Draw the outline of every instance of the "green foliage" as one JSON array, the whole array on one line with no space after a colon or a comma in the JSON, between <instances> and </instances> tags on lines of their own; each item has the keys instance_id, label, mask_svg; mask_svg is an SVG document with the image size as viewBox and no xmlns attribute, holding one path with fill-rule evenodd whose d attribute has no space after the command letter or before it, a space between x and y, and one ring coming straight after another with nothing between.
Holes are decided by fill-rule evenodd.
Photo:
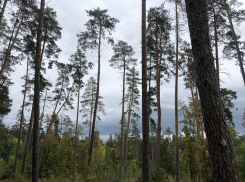
<instances>
[{"instance_id":1,"label":"green foliage","mask_svg":"<svg viewBox=\"0 0 245 182\"><path fill-rule=\"evenodd\" d=\"M239 146L238 146L236 151L237 151L236 161L237 163L238 172L240 181L245 181L245 162L244 164L245 158L245 143L243 140L243 143Z\"/></svg>"}]
</instances>

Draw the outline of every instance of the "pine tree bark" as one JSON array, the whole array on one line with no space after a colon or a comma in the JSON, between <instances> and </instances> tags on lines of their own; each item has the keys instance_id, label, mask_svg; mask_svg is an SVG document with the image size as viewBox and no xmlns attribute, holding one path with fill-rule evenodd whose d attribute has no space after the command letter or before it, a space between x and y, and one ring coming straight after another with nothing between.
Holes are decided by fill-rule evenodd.
<instances>
[{"instance_id":1,"label":"pine tree bark","mask_svg":"<svg viewBox=\"0 0 245 182\"><path fill-rule=\"evenodd\" d=\"M193 52L195 60L195 66L197 78L197 85L199 93L201 104L203 118L208 145L208 149L210 158L212 173L213 181L217 182L222 181L237 182L238 178L235 155L228 129L225 119L223 107L218 87L218 81L216 75L213 58L209 34L207 10L207 5L206 0L185 0L186 4L186 8Z\"/></svg>"},{"instance_id":2,"label":"pine tree bark","mask_svg":"<svg viewBox=\"0 0 245 182\"><path fill-rule=\"evenodd\" d=\"M148 182L149 180L149 133L149 122L148 118L147 93L147 66L146 47L146 0L142 0L142 131L143 135L142 156L142 181L144 182Z\"/></svg>"},{"instance_id":3,"label":"pine tree bark","mask_svg":"<svg viewBox=\"0 0 245 182\"><path fill-rule=\"evenodd\" d=\"M27 89L28 75L28 66L29 60L29 56L28 54L27 63L27 67L26 74L25 85L24 94L22 107L21 114L20 126L18 139L16 152L15 161L14 169L14 173L16 173L17 165L18 158L19 152L19 147L22 134L22 127L24 119L24 113L25 101Z\"/></svg>"},{"instance_id":4,"label":"pine tree bark","mask_svg":"<svg viewBox=\"0 0 245 182\"><path fill-rule=\"evenodd\" d=\"M34 116L33 135L33 147L32 166L32 182L38 182L39 168L39 160L38 156L39 152L39 114L40 94L40 78L41 58L41 46L42 34L43 20L44 12L45 0L41 0L39 16L39 20L37 34L37 44L36 51L35 70L35 75L34 94Z\"/></svg>"},{"instance_id":5,"label":"pine tree bark","mask_svg":"<svg viewBox=\"0 0 245 182\"><path fill-rule=\"evenodd\" d=\"M244 70L242 57L238 43L236 34L234 28L232 20L230 14L228 6L226 0L222 0L224 1L227 14L228 19L230 24L231 29L233 38L234 40L237 52L238 59L241 71L242 76L243 78L244 84L245 86L245 75Z\"/></svg>"},{"instance_id":6,"label":"pine tree bark","mask_svg":"<svg viewBox=\"0 0 245 182\"><path fill-rule=\"evenodd\" d=\"M176 63L175 80L175 141L176 159L176 182L179 182L179 151L178 134L178 42L179 44L178 35L179 37L178 32L178 9L177 2L175 2L176 20Z\"/></svg>"},{"instance_id":7,"label":"pine tree bark","mask_svg":"<svg viewBox=\"0 0 245 182\"><path fill-rule=\"evenodd\" d=\"M94 132L96 119L98 103L99 95L100 76L100 60L101 56L100 52L101 46L101 37L102 29L101 31L101 26L100 24L99 37L98 54L98 67L97 84L97 89L95 101L95 105L93 118L92 129L90 145L88 161L88 167L92 166L91 165L92 155L93 146Z\"/></svg>"}]
</instances>

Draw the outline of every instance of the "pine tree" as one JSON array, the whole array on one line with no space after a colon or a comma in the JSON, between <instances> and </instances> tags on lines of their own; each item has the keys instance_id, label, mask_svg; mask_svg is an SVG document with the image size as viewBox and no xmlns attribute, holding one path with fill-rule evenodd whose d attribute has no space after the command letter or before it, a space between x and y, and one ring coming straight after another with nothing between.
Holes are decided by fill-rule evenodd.
<instances>
[{"instance_id":1,"label":"pine tree","mask_svg":"<svg viewBox=\"0 0 245 182\"><path fill-rule=\"evenodd\" d=\"M144 182L148 182L149 180L149 159L148 155L149 151L149 127L147 99L147 58L146 53L147 55L146 48L146 0L142 0L142 126L143 142L143 146L142 144L143 149L142 166L142 181Z\"/></svg>"},{"instance_id":2,"label":"pine tree","mask_svg":"<svg viewBox=\"0 0 245 182\"><path fill-rule=\"evenodd\" d=\"M89 139L88 143L90 146L91 136L91 131L93 116L95 101L96 93L97 89L95 88L97 87L96 80L95 81L94 77L90 77L85 85L84 92L82 96L81 104L81 108L83 108L79 111L82 112L82 118L85 120L83 124L89 127ZM102 100L104 98L99 95L98 106L98 112L96 116L96 121L100 123L101 119L99 115L99 113L102 113L103 115L107 114L105 112L104 106L105 106ZM89 146L88 149L90 148Z\"/></svg>"},{"instance_id":3,"label":"pine tree","mask_svg":"<svg viewBox=\"0 0 245 182\"><path fill-rule=\"evenodd\" d=\"M75 84L74 87L76 87L77 94L78 98L77 105L77 114L76 123L75 136L74 151L73 166L73 170L72 174L74 177L75 171L76 158L77 142L77 138L78 122L79 114L80 96L80 90L83 85L82 86L83 82L82 79L84 76L84 75L88 74L87 70L88 68L86 64L87 64L87 59L86 61L85 56L80 49L77 49L76 53L72 55L71 56L70 60L72 64L73 68L73 72L72 76Z\"/></svg>"},{"instance_id":4,"label":"pine tree","mask_svg":"<svg viewBox=\"0 0 245 182\"><path fill-rule=\"evenodd\" d=\"M136 65L136 61L138 60L132 58L133 55L135 54L132 47L125 42L120 40L119 40L117 44L113 45L112 49L114 54L113 55L109 61L111 66L120 70L122 69L123 71L123 87L122 106L121 126L121 135L120 154L120 159L121 163L120 168L120 178L122 175L122 167L123 167L125 162L124 159L124 121L125 117L124 113L125 93L125 82L126 70L128 70L130 65Z\"/></svg>"},{"instance_id":5,"label":"pine tree","mask_svg":"<svg viewBox=\"0 0 245 182\"><path fill-rule=\"evenodd\" d=\"M101 42L103 39L107 39L108 43L111 44L113 43L113 39L109 36L106 36L107 31L111 36L111 32L115 30L115 24L120 21L119 20L115 18L110 17L108 14L106 14L108 10L102 10L98 7L97 9L86 11L91 18L85 25L87 29L88 30L77 35L79 39L79 41L78 39L79 44L83 50L90 49L98 49L98 66L97 83L97 87L95 103L93 120L92 129L90 148L89 153L88 164L89 168L91 164L93 145L94 131L96 119L97 110L98 106L99 93L100 77L100 65L101 53L100 55L101 49Z\"/></svg>"},{"instance_id":6,"label":"pine tree","mask_svg":"<svg viewBox=\"0 0 245 182\"><path fill-rule=\"evenodd\" d=\"M193 53L194 54L197 79L197 85L200 97L204 124L205 124L205 131L207 139L213 178L213 181L238 181L237 169L236 165L235 154L232 145L227 125L224 119L224 113L221 99L218 87L218 81L216 77L210 40L209 33L207 13L207 6L206 1L202 0L195 1L185 0L186 4L186 9L188 20Z\"/></svg>"}]
</instances>

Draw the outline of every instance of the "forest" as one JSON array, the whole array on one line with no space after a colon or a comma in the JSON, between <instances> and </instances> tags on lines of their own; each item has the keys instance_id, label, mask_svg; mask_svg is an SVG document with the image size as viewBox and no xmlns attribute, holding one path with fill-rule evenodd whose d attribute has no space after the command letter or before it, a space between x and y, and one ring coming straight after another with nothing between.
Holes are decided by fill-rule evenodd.
<instances>
[{"instance_id":1,"label":"forest","mask_svg":"<svg viewBox=\"0 0 245 182\"><path fill-rule=\"evenodd\" d=\"M0 182L71 182L120 182L151 182L155 181L172 182L245 182L245 108L236 105L236 100L244 101L231 84L226 84L226 78L230 77L229 68L238 73L241 83L236 81L236 88L244 88L245 82L244 64L245 42L244 38L245 8L244 4L237 0L169 0L161 2L135 1L125 0L125 4L112 0L87 2L75 0L73 5L70 1L40 0L0 0L0 153ZM73 11L80 14L73 20L69 14ZM237 117L235 110L244 113L242 118ZM174 102L169 101L168 92L172 93ZM136 20L134 25L129 19ZM172 119L166 122L170 114Z\"/></svg>"}]
</instances>

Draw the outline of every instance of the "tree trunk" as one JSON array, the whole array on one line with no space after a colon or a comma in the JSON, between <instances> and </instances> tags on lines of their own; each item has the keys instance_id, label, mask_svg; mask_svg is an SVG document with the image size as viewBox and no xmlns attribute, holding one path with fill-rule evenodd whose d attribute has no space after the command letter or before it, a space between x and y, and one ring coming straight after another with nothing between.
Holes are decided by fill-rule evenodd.
<instances>
[{"instance_id":1,"label":"tree trunk","mask_svg":"<svg viewBox=\"0 0 245 182\"><path fill-rule=\"evenodd\" d=\"M208 20L207 13L207 7L206 0L198 0L194 1L190 0L185 0L191 40L193 52L195 60L195 66L197 77L197 85L199 93L201 104L203 118L208 145L208 149L211 163L212 175L213 181L221 181L238 182L238 177L235 156L234 150L232 144L227 125L225 121L223 107L218 87L218 82L216 75L214 64L209 34Z\"/></svg>"},{"instance_id":2,"label":"tree trunk","mask_svg":"<svg viewBox=\"0 0 245 182\"><path fill-rule=\"evenodd\" d=\"M45 0L41 0L39 16L39 20L37 34L37 41L36 54L35 71L35 75L34 94L34 116L33 135L33 147L32 166L32 182L38 182L39 168L39 160L38 156L39 150L39 112L40 92L40 78L41 58L41 44L42 36L43 18L44 12Z\"/></svg>"},{"instance_id":3,"label":"tree trunk","mask_svg":"<svg viewBox=\"0 0 245 182\"><path fill-rule=\"evenodd\" d=\"M226 7L227 14L231 28L232 33L236 48L238 57L240 67L242 76L243 77L244 85L245 83L245 75L244 71L243 62L240 50L237 39L236 35L232 21L229 11L229 10L226 0L223 0L225 4L225 9Z\"/></svg>"},{"instance_id":4,"label":"tree trunk","mask_svg":"<svg viewBox=\"0 0 245 182\"><path fill-rule=\"evenodd\" d=\"M158 51L158 42L157 31L156 33L156 45L155 43L156 49L156 77L157 93L157 108L158 114L157 131L157 135L156 152L156 168L160 166L160 149L161 133L161 113L160 96L160 79L159 75L160 76L159 72L160 72L159 64Z\"/></svg>"},{"instance_id":5,"label":"tree trunk","mask_svg":"<svg viewBox=\"0 0 245 182\"><path fill-rule=\"evenodd\" d=\"M126 69L125 56L123 61L124 61L123 77L123 90L122 105L122 111L121 126L121 136L120 151L120 164L121 162L120 167L120 180L122 177L122 172L123 172L122 168L124 165L124 154L123 156L124 152L124 108L125 92L125 73Z\"/></svg>"},{"instance_id":6,"label":"tree trunk","mask_svg":"<svg viewBox=\"0 0 245 182\"><path fill-rule=\"evenodd\" d=\"M27 63L27 69L26 74L25 85L24 94L22 107L21 114L20 126L18 140L16 152L15 161L14 169L14 173L16 173L17 166L18 156L19 150L19 146L22 134L22 128L24 117L24 113L25 101L27 89L28 75L28 68L29 56L28 54Z\"/></svg>"},{"instance_id":7,"label":"tree trunk","mask_svg":"<svg viewBox=\"0 0 245 182\"><path fill-rule=\"evenodd\" d=\"M24 10L21 17L21 20L15 34L15 36L11 45L7 50L6 56L5 56L2 67L0 73L0 81L3 75L3 73L7 65L7 63L9 60L9 58L11 54L11 50L12 50L17 39L17 37L19 33L20 28L22 24L25 12Z\"/></svg>"},{"instance_id":8,"label":"tree trunk","mask_svg":"<svg viewBox=\"0 0 245 182\"><path fill-rule=\"evenodd\" d=\"M79 110L79 106L80 94L81 80L81 76L79 79L78 97L77 108L77 114L76 123L75 138L74 151L73 166L73 170L72 175L74 178L75 173L75 169L76 157L77 141L77 134L78 126ZM81 73L81 59L80 61L80 75Z\"/></svg>"},{"instance_id":9,"label":"tree trunk","mask_svg":"<svg viewBox=\"0 0 245 182\"><path fill-rule=\"evenodd\" d=\"M32 135L32 129L34 114L34 102L33 100L31 115L30 119L29 126L28 134L26 144L24 157L22 167L22 174L24 174L26 166L27 159L29 152L29 148L30 142Z\"/></svg>"},{"instance_id":10,"label":"tree trunk","mask_svg":"<svg viewBox=\"0 0 245 182\"><path fill-rule=\"evenodd\" d=\"M89 153L88 162L88 167L92 166L91 165L92 155L93 146L94 132L94 131L96 119L97 109L98 105L99 93L100 75L100 59L101 55L100 54L101 38L101 26L100 24L99 38L98 55L98 67L97 84L97 91L95 101L95 105L93 119L92 129L91 138Z\"/></svg>"},{"instance_id":11,"label":"tree trunk","mask_svg":"<svg viewBox=\"0 0 245 182\"><path fill-rule=\"evenodd\" d=\"M146 0L142 0L142 127L143 143L142 150L143 148L142 155L143 153L142 160L142 181L144 182L148 182L149 180L149 155L148 157L149 151L149 122L148 118L147 95L147 66L146 47Z\"/></svg>"},{"instance_id":12,"label":"tree trunk","mask_svg":"<svg viewBox=\"0 0 245 182\"><path fill-rule=\"evenodd\" d=\"M44 103L41 116L40 121L40 127L42 127L42 123L44 115L44 111L47 98L47 88L46 91L45 96Z\"/></svg>"},{"instance_id":13,"label":"tree trunk","mask_svg":"<svg viewBox=\"0 0 245 182\"><path fill-rule=\"evenodd\" d=\"M131 96L129 107L128 117L127 130L125 145L125 150L124 161L124 165L125 175L127 172L127 162L128 146L128 140L129 128L131 116L131 112L133 103L134 89L133 91L134 87L134 77L133 80L133 84Z\"/></svg>"},{"instance_id":14,"label":"tree trunk","mask_svg":"<svg viewBox=\"0 0 245 182\"><path fill-rule=\"evenodd\" d=\"M210 1L213 11L214 23L214 27L215 43L215 47L216 63L216 71L218 82L218 86L220 90L220 86L219 71L219 63L218 48L218 39L217 26L217 22L215 9L212 1Z\"/></svg>"},{"instance_id":15,"label":"tree trunk","mask_svg":"<svg viewBox=\"0 0 245 182\"><path fill-rule=\"evenodd\" d=\"M179 44L178 39L178 9L177 2L175 2L176 14L176 65L175 82L175 137L176 135L175 140L176 160L176 182L179 182L179 151L178 134L178 42Z\"/></svg>"},{"instance_id":16,"label":"tree trunk","mask_svg":"<svg viewBox=\"0 0 245 182\"><path fill-rule=\"evenodd\" d=\"M3 17L3 15L5 11L6 5L8 0L4 0L4 2L1 13L0 14L0 25L1 25Z\"/></svg>"},{"instance_id":17,"label":"tree trunk","mask_svg":"<svg viewBox=\"0 0 245 182\"><path fill-rule=\"evenodd\" d=\"M93 83L92 86L92 99L91 103L90 118L89 130L89 134L88 149L88 154L90 149L91 134L91 129L92 119L93 115L92 117L93 113L93 98L94 100L93 96L94 98L93 93Z\"/></svg>"}]
</instances>

